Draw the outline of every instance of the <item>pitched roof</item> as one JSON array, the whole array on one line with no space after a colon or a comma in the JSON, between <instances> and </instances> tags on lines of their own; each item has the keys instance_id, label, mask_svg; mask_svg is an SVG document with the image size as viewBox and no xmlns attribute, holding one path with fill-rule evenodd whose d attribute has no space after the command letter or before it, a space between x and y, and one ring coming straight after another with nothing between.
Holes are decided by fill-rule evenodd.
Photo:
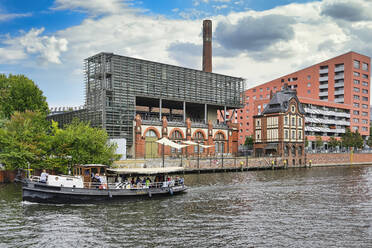
<instances>
[{"instance_id":1,"label":"pitched roof","mask_svg":"<svg viewBox=\"0 0 372 248\"><path fill-rule=\"evenodd\" d=\"M296 91L291 90L287 87L286 86L283 90L276 92L272 98L271 99L269 103L265 108L261 114L280 113L287 112L289 107L289 103L292 98L294 98L298 104L299 108L299 112L302 114L305 114L304 108L297 97Z\"/></svg>"}]
</instances>

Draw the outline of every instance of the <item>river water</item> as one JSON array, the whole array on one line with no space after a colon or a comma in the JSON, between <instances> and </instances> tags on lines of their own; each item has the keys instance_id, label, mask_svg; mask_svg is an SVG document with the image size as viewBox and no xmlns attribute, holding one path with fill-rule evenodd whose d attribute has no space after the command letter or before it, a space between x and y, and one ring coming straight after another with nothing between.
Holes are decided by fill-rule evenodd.
<instances>
[{"instance_id":1,"label":"river water","mask_svg":"<svg viewBox=\"0 0 372 248\"><path fill-rule=\"evenodd\" d=\"M372 247L372 167L337 167L330 168L292 169L276 171L262 171L214 174L186 175L185 180L190 187L188 194L166 198L92 205L48 205L25 203L21 202L21 185L9 184L0 185L0 247L188 247Z\"/></svg>"}]
</instances>

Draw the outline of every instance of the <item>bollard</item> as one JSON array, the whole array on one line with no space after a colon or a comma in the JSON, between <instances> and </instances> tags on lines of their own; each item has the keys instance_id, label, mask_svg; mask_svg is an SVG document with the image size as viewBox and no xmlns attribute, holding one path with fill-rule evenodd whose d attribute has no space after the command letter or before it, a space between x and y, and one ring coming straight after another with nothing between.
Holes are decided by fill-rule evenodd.
<instances>
[{"instance_id":1,"label":"bollard","mask_svg":"<svg viewBox=\"0 0 372 248\"><path fill-rule=\"evenodd\" d=\"M272 170L274 170L274 159L272 162Z\"/></svg>"},{"instance_id":2,"label":"bollard","mask_svg":"<svg viewBox=\"0 0 372 248\"><path fill-rule=\"evenodd\" d=\"M311 168L312 164L312 160L309 160L309 168Z\"/></svg>"}]
</instances>

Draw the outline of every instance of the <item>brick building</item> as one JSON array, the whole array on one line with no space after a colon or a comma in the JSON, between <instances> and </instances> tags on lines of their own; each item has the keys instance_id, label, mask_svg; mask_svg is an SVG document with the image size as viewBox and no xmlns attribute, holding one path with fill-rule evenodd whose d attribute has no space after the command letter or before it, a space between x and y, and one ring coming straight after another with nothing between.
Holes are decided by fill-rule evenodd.
<instances>
[{"instance_id":1,"label":"brick building","mask_svg":"<svg viewBox=\"0 0 372 248\"><path fill-rule=\"evenodd\" d=\"M370 57L353 52L349 52L344 54L281 77L255 87L246 90L244 94L244 107L232 114L231 118L236 120L239 125L239 143L243 144L246 136L253 135L254 128L253 124L253 116L260 114L269 102L270 92L276 92L282 89L286 82L291 89L297 90L297 97L303 105L306 114L305 119L306 124L305 133L309 141L309 146L314 148L316 136L321 136L326 145L326 141L332 136L338 138L344 133L347 127L354 131L358 130L365 139L369 135L370 115Z\"/></svg>"},{"instance_id":2,"label":"brick building","mask_svg":"<svg viewBox=\"0 0 372 248\"><path fill-rule=\"evenodd\" d=\"M254 156L277 156L283 158L286 162L287 165L300 165L305 163L305 151L304 153L305 140L304 136L305 128L304 122L305 116L305 111L296 95L296 92L288 88L288 84L285 84L284 89L275 93L274 95L270 94L270 100L262 112L262 113L253 117L254 139Z\"/></svg>"},{"instance_id":3,"label":"brick building","mask_svg":"<svg viewBox=\"0 0 372 248\"><path fill-rule=\"evenodd\" d=\"M242 95L244 82L242 78L212 73L212 22L206 19L203 23L203 70L197 70L109 53L99 53L84 60L86 96L85 105L83 109L67 111L53 111L48 118L57 121L61 127L71 122L76 117L90 122L92 126L106 129L110 138L126 138L127 157L157 157L161 155L161 148L155 141L161 138L166 137L178 143L185 141L192 141L196 143L212 146L204 149L200 146L193 146L177 151L168 147L164 150L166 155L171 155L180 153L189 155L198 154L205 155L219 153L237 153L238 145L238 131L237 124L233 124L225 118L221 121L217 119L217 112L222 112L242 107Z\"/></svg>"}]
</instances>

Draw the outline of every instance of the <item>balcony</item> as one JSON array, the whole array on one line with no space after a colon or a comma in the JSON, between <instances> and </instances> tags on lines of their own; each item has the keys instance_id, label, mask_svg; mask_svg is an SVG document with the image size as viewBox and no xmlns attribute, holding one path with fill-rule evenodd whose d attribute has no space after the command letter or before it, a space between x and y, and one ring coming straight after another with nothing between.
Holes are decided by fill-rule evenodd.
<instances>
[{"instance_id":1,"label":"balcony","mask_svg":"<svg viewBox=\"0 0 372 248\"><path fill-rule=\"evenodd\" d=\"M342 73L343 74L339 74L335 75L334 79L336 80L340 79L344 79L344 74Z\"/></svg>"},{"instance_id":2,"label":"balcony","mask_svg":"<svg viewBox=\"0 0 372 248\"><path fill-rule=\"evenodd\" d=\"M340 67L335 67L335 72L339 72L344 71L344 66L338 66Z\"/></svg>"},{"instance_id":3,"label":"balcony","mask_svg":"<svg viewBox=\"0 0 372 248\"><path fill-rule=\"evenodd\" d=\"M322 76L324 77L319 77L319 81L321 82L328 81L328 76Z\"/></svg>"},{"instance_id":4,"label":"balcony","mask_svg":"<svg viewBox=\"0 0 372 248\"><path fill-rule=\"evenodd\" d=\"M344 82L338 82L340 83L335 83L334 86L336 88L340 87L344 87Z\"/></svg>"},{"instance_id":5,"label":"balcony","mask_svg":"<svg viewBox=\"0 0 372 248\"><path fill-rule=\"evenodd\" d=\"M319 92L319 97L328 96L328 91L323 91L325 92Z\"/></svg>"},{"instance_id":6,"label":"balcony","mask_svg":"<svg viewBox=\"0 0 372 248\"><path fill-rule=\"evenodd\" d=\"M328 84L320 84L319 87L319 89L328 89Z\"/></svg>"},{"instance_id":7,"label":"balcony","mask_svg":"<svg viewBox=\"0 0 372 248\"><path fill-rule=\"evenodd\" d=\"M340 90L338 90L334 92L335 97L337 95L344 95L344 89Z\"/></svg>"},{"instance_id":8,"label":"balcony","mask_svg":"<svg viewBox=\"0 0 372 248\"><path fill-rule=\"evenodd\" d=\"M344 98L343 97L341 98L335 98L334 102L337 103L343 103L344 102Z\"/></svg>"},{"instance_id":9,"label":"balcony","mask_svg":"<svg viewBox=\"0 0 372 248\"><path fill-rule=\"evenodd\" d=\"M319 71L319 75L320 74L328 73L328 68L324 69L320 69Z\"/></svg>"}]
</instances>

